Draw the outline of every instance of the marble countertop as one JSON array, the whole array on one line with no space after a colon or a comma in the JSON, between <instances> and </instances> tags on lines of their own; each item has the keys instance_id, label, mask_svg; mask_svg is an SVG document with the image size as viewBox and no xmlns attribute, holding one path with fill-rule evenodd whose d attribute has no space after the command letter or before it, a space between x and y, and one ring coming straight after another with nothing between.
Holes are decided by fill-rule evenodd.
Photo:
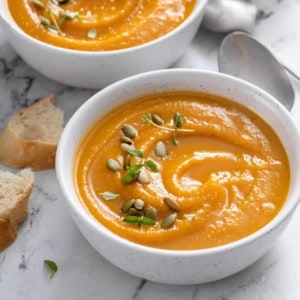
<instances>
[{"instance_id":1,"label":"marble countertop","mask_svg":"<svg viewBox=\"0 0 300 300\"><path fill-rule=\"evenodd\" d=\"M134 277L116 268L99 255L85 240L71 219L58 184L54 170L36 172L36 185L30 199L30 214L27 220L20 226L18 239L9 247L0 253L0 300L37 299L101 299L105 300L150 299L177 300L181 299L194 300L199 299L224 300L257 299L292 300L300 299L300 241L299 237L300 221L300 211L298 207L290 224L273 249L256 263L247 269L231 277L215 282L201 285L181 286L158 284ZM0 126L1 128L13 113L51 92L57 94L57 104L65 113L65 121L69 119L78 107L97 91L72 88L47 79L32 69L15 53L6 40L0 27ZM260 10L259 16L253 34L258 37L285 57L296 68L300 69L300 0L266 0L256 2ZM175 65L176 67L197 68L217 71L217 51L224 34L211 33L201 28L191 46ZM300 127L300 83L291 78L297 97L292 113ZM44 259L52 259L58 264L59 269L52 281L43 263ZM2 169L14 170L1 166Z\"/></svg>"}]
</instances>

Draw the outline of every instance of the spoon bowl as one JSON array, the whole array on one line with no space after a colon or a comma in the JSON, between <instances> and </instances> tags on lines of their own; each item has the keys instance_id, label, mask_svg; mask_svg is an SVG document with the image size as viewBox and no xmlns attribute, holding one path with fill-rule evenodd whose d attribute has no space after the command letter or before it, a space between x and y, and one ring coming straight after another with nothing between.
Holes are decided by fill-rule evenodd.
<instances>
[{"instance_id":1,"label":"spoon bowl","mask_svg":"<svg viewBox=\"0 0 300 300\"><path fill-rule=\"evenodd\" d=\"M254 84L260 87L271 94L289 110L291 110L293 106L295 98L295 94L290 81L283 67L269 50L257 40L248 34L241 32L234 32L227 35L223 40L220 47L218 59L219 71L245 80Z\"/></svg>"}]
</instances>

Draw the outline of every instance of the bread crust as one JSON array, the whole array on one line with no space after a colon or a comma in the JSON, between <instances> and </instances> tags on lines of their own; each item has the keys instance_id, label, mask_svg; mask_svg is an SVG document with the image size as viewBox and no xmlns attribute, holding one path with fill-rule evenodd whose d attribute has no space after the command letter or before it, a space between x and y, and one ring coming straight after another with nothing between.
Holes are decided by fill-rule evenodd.
<instances>
[{"instance_id":1,"label":"bread crust","mask_svg":"<svg viewBox=\"0 0 300 300\"><path fill-rule=\"evenodd\" d=\"M28 167L34 170L38 170L45 169L54 168L55 164L55 158L57 147L57 143L51 143L36 139L33 140L25 139L16 133L12 127L12 118L4 128L0 137L0 162L8 166L16 168L21 168ZM51 94L46 97L42 99L30 106L18 112L19 115L24 113L24 111L34 109L35 106L40 104L41 101L49 101L54 102L54 96L55 95Z\"/></svg>"},{"instance_id":2,"label":"bread crust","mask_svg":"<svg viewBox=\"0 0 300 300\"><path fill-rule=\"evenodd\" d=\"M0 251L10 245L17 237L17 231L18 225L24 221L27 217L29 212L29 198L32 192L34 184L34 176L32 172L32 178L28 178L28 182L22 193L23 194L18 195L15 200L13 204L9 206L9 208L4 211L0 213ZM5 201L5 199L0 199L0 201ZM24 171L29 172L29 169Z\"/></svg>"}]
</instances>

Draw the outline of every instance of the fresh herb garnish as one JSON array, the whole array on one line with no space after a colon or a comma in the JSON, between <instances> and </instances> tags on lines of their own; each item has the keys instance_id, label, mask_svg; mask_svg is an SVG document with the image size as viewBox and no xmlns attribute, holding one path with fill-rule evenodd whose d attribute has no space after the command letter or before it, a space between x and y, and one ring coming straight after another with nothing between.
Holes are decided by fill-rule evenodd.
<instances>
[{"instance_id":1,"label":"fresh herb garnish","mask_svg":"<svg viewBox=\"0 0 300 300\"><path fill-rule=\"evenodd\" d=\"M133 156L134 157L144 158L142 157L144 156L142 151L137 149L132 149L128 148L127 153Z\"/></svg>"},{"instance_id":2,"label":"fresh herb garnish","mask_svg":"<svg viewBox=\"0 0 300 300\"><path fill-rule=\"evenodd\" d=\"M112 192L107 191L99 194L102 195L103 198L108 201L116 199L119 195L119 194L112 193Z\"/></svg>"},{"instance_id":3,"label":"fresh herb garnish","mask_svg":"<svg viewBox=\"0 0 300 300\"><path fill-rule=\"evenodd\" d=\"M158 168L156 164L151 160L149 160L149 159L145 161L145 166L153 172L158 172Z\"/></svg>"},{"instance_id":4,"label":"fresh herb garnish","mask_svg":"<svg viewBox=\"0 0 300 300\"><path fill-rule=\"evenodd\" d=\"M58 271L58 267L56 263L54 261L50 260L44 260L44 264L47 266L51 273L50 278L51 279L53 278L54 274Z\"/></svg>"},{"instance_id":5,"label":"fresh herb garnish","mask_svg":"<svg viewBox=\"0 0 300 300\"><path fill-rule=\"evenodd\" d=\"M125 185L130 183L136 179L138 175L140 170L143 166L143 164L137 164L133 166L128 168L127 169L126 173L122 180L122 183L125 184Z\"/></svg>"},{"instance_id":6,"label":"fresh herb garnish","mask_svg":"<svg viewBox=\"0 0 300 300\"><path fill-rule=\"evenodd\" d=\"M156 224L156 220L155 222L153 219L142 216L128 216L123 218L123 221L127 223L136 224L136 222L139 226L143 225L148 226L152 226Z\"/></svg>"}]
</instances>

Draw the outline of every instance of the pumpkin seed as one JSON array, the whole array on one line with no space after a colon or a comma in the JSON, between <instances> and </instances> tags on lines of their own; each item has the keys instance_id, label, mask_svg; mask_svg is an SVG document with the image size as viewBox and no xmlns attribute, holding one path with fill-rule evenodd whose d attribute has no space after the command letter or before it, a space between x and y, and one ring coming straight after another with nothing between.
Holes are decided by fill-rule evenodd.
<instances>
[{"instance_id":1,"label":"pumpkin seed","mask_svg":"<svg viewBox=\"0 0 300 300\"><path fill-rule=\"evenodd\" d=\"M115 172L120 171L121 169L121 167L117 161L113 159L109 158L108 160L107 158L106 164L109 169Z\"/></svg>"},{"instance_id":2,"label":"pumpkin seed","mask_svg":"<svg viewBox=\"0 0 300 300\"><path fill-rule=\"evenodd\" d=\"M161 224L161 228L166 229L171 227L175 222L177 217L177 213L172 213L174 214L171 214L164 219L163 220Z\"/></svg>"},{"instance_id":3,"label":"pumpkin seed","mask_svg":"<svg viewBox=\"0 0 300 300\"><path fill-rule=\"evenodd\" d=\"M168 197L165 197L164 200L165 204L171 209L176 212L179 212L180 210L180 208L177 202L174 200Z\"/></svg>"},{"instance_id":4,"label":"pumpkin seed","mask_svg":"<svg viewBox=\"0 0 300 300\"><path fill-rule=\"evenodd\" d=\"M138 182L142 184L149 184L150 182L150 178L147 172L143 169L139 172L137 179Z\"/></svg>"},{"instance_id":5,"label":"pumpkin seed","mask_svg":"<svg viewBox=\"0 0 300 300\"><path fill-rule=\"evenodd\" d=\"M90 28L87 34L87 37L90 39L95 39L97 36L97 30L94 28Z\"/></svg>"},{"instance_id":6,"label":"pumpkin seed","mask_svg":"<svg viewBox=\"0 0 300 300\"><path fill-rule=\"evenodd\" d=\"M129 210L133 205L135 201L135 199L132 199L124 203L122 207L121 208L121 212L125 213L129 211Z\"/></svg>"},{"instance_id":7,"label":"pumpkin seed","mask_svg":"<svg viewBox=\"0 0 300 300\"><path fill-rule=\"evenodd\" d=\"M123 169L126 170L131 166L131 163L130 156L131 155L127 154L124 159L123 165Z\"/></svg>"},{"instance_id":8,"label":"pumpkin seed","mask_svg":"<svg viewBox=\"0 0 300 300\"><path fill-rule=\"evenodd\" d=\"M154 151L156 155L157 156L162 158L168 155L168 151L166 146L164 142L160 141L158 142L157 142L154 148Z\"/></svg>"},{"instance_id":9,"label":"pumpkin seed","mask_svg":"<svg viewBox=\"0 0 300 300\"><path fill-rule=\"evenodd\" d=\"M40 19L41 25L42 25L47 28L51 27L51 23L50 23L49 19L45 18L47 17L41 16Z\"/></svg>"},{"instance_id":10,"label":"pumpkin seed","mask_svg":"<svg viewBox=\"0 0 300 300\"><path fill-rule=\"evenodd\" d=\"M123 134L129 138L132 139L136 138L138 134L137 130L132 126L127 124L124 124L121 129Z\"/></svg>"},{"instance_id":11,"label":"pumpkin seed","mask_svg":"<svg viewBox=\"0 0 300 300\"><path fill-rule=\"evenodd\" d=\"M152 120L155 124L160 125L161 125L165 122L164 121L158 114L153 114L152 116Z\"/></svg>"},{"instance_id":12,"label":"pumpkin seed","mask_svg":"<svg viewBox=\"0 0 300 300\"><path fill-rule=\"evenodd\" d=\"M31 3L35 5L37 8L41 8L41 9L45 8L45 7L44 3L38 0L31 0Z\"/></svg>"},{"instance_id":13,"label":"pumpkin seed","mask_svg":"<svg viewBox=\"0 0 300 300\"><path fill-rule=\"evenodd\" d=\"M157 220L157 209L151 206L147 206L144 210L144 213L145 217L149 218L155 221Z\"/></svg>"},{"instance_id":14,"label":"pumpkin seed","mask_svg":"<svg viewBox=\"0 0 300 300\"><path fill-rule=\"evenodd\" d=\"M121 143L125 143L131 145L133 145L133 143L132 139L122 134L120 137L120 139Z\"/></svg>"},{"instance_id":15,"label":"pumpkin seed","mask_svg":"<svg viewBox=\"0 0 300 300\"><path fill-rule=\"evenodd\" d=\"M141 199L136 199L133 204L134 207L138 210L142 210L144 206L144 201Z\"/></svg>"},{"instance_id":16,"label":"pumpkin seed","mask_svg":"<svg viewBox=\"0 0 300 300\"><path fill-rule=\"evenodd\" d=\"M142 216L143 214L144 213L140 210L136 210L138 209L132 207L128 210L128 214L132 216Z\"/></svg>"},{"instance_id":17,"label":"pumpkin seed","mask_svg":"<svg viewBox=\"0 0 300 300\"><path fill-rule=\"evenodd\" d=\"M121 146L122 150L126 152L130 151L135 150L135 147L132 145L130 145L126 143L121 143Z\"/></svg>"}]
</instances>

